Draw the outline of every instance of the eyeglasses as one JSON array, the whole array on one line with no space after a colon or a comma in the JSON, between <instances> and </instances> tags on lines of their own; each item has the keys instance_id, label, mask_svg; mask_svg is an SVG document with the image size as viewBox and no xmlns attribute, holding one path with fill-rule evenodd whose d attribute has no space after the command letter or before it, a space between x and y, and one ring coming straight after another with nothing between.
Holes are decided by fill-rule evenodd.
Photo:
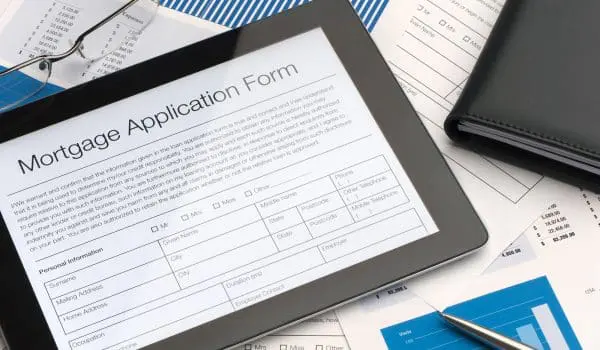
<instances>
[{"instance_id":1,"label":"eyeglasses","mask_svg":"<svg viewBox=\"0 0 600 350\"><path fill-rule=\"evenodd\" d=\"M49 50L40 55L0 72L0 94L9 91L5 96L0 96L0 112L13 108L25 102L40 92L46 85L52 73L53 64L62 60L76 53L78 57L90 62L96 61L114 52L131 40L135 40L150 23L156 15L160 0L112 0L119 8L102 19L95 25L85 31L73 41L69 40L69 48L60 53L60 48L56 45L50 45ZM53 24L53 30L60 32L64 24L59 21ZM61 20L69 20L71 16L67 11ZM11 93L17 89L19 93ZM100 12L99 17L104 15Z\"/></svg>"}]
</instances>

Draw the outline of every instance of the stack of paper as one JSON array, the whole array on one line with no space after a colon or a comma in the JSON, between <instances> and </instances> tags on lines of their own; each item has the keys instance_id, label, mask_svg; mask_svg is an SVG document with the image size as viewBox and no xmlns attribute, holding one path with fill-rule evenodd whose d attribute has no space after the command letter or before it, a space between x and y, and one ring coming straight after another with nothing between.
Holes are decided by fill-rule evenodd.
<instances>
[{"instance_id":1,"label":"stack of paper","mask_svg":"<svg viewBox=\"0 0 600 350\"><path fill-rule=\"evenodd\" d=\"M492 0L470 1L419 0L406 32L392 39L376 40L390 67L490 231L490 241L482 253L337 311L350 345L355 349L441 348L470 349L472 344L450 332L421 297L438 307L451 306L448 310L469 319L473 319L538 348L597 348L599 340L589 325L598 324L596 315L587 310L599 310L599 294L598 263L592 263L593 247L597 247L600 201L597 196L495 160L453 146L443 132L443 121L461 92L503 5L503 1ZM523 235L494 262L482 277L477 276L493 257L498 255L507 241L516 237L527 222L532 223ZM540 216L541 204L551 207ZM574 271L585 271L575 276Z\"/></svg>"},{"instance_id":2,"label":"stack of paper","mask_svg":"<svg viewBox=\"0 0 600 350\"><path fill-rule=\"evenodd\" d=\"M463 341L452 337L431 316L431 310L416 294L439 306L453 305L451 310L476 317L535 346L562 345L594 348L600 345L594 334L597 317L586 310L600 310L600 268L590 247L598 247L600 199L597 195L576 189L487 157L453 146L443 132L443 120L460 94L504 3L500 0L405 0L351 0L354 6L373 36L393 72L490 231L490 242L481 252L464 260L344 308L338 312L342 329L333 313L327 314L276 335L245 345L243 349L349 349L343 330L352 349L368 349L441 347ZM163 6L209 20L205 21L162 8L156 21L129 49L121 52L118 60L111 56L93 65L83 65L72 59L57 67L48 93L71 86L212 35L227 29L211 22L235 27L304 3L309 0L165 0ZM35 30L48 8L37 2L14 0L0 3L0 65L6 66L22 61L36 52L30 41L42 45L45 39ZM504 248L524 231L523 235L488 268L484 276L478 277ZM503 312L501 318L486 321L487 314L496 313L501 307L510 307L514 312ZM85 0L65 0L69 5L85 8ZM72 31L87 23L82 14ZM501 306L502 299L513 299L515 305ZM438 326L434 337L422 332ZM530 294L531 299L519 300Z\"/></svg>"},{"instance_id":3,"label":"stack of paper","mask_svg":"<svg viewBox=\"0 0 600 350\"><path fill-rule=\"evenodd\" d=\"M596 311L600 309L600 265L595 258L600 238L599 216L593 213L600 211L600 197L584 191L575 191L573 195L551 204L524 233L489 266L483 275L472 281L457 300L448 308L446 312L468 319L512 337L538 349L597 349L600 343L597 332L600 316ZM337 311L352 349L419 349L430 348L472 349L478 345L452 331L428 304L411 292L410 286L399 286L363 300Z\"/></svg>"}]
</instances>

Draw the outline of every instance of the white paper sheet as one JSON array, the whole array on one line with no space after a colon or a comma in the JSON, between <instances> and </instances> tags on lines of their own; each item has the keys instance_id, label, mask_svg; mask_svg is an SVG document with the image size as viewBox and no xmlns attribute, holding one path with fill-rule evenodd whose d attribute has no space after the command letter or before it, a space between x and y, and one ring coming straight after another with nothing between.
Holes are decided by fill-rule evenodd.
<instances>
[{"instance_id":1,"label":"white paper sheet","mask_svg":"<svg viewBox=\"0 0 600 350\"><path fill-rule=\"evenodd\" d=\"M374 38L393 72L420 116L489 231L490 239L484 248L474 255L416 279L410 282L413 289L441 307L450 302L455 294L467 280L478 275L497 255L505 246L513 240L530 224L533 217L550 203L558 194L571 191L570 187L542 176L455 146L444 133L443 122L459 95L493 26L503 3L501 0L483 0L479 1L463 0L419 0L413 12L406 32L388 36L374 34ZM437 292L443 286L445 293Z\"/></svg>"},{"instance_id":2,"label":"white paper sheet","mask_svg":"<svg viewBox=\"0 0 600 350\"><path fill-rule=\"evenodd\" d=\"M542 344L548 341L548 337L557 336L557 332L543 329L543 325L534 318L534 314L522 309L519 293L529 296L523 302L530 308L549 303L559 325L561 335L565 338L571 348L579 348L569 335L573 332L582 348L598 348L600 341L597 329L600 319L597 310L600 310L600 265L596 259L600 236L598 213L600 209L600 197L589 192L576 190L563 197L557 198L513 244L504 251L482 275L473 281L453 304L459 304L470 299L483 298L484 304L477 307L487 308L486 304L498 302L490 298L494 294L521 309L521 315L500 312L495 320L481 317L490 310L474 310L476 304L464 304L479 322L490 322L484 326L494 327L510 336L517 336L519 332L526 339L532 340L523 333L527 325L531 323ZM454 340L445 338L444 331L430 328L425 331L422 315L426 320L433 310L419 298L410 292L410 287L396 287L336 311L352 349L395 349L400 341L408 349L416 349L438 347L444 349L444 345L454 344ZM505 294L512 285L519 291L509 296ZM561 306L552 305L553 295ZM567 319L561 319L561 307Z\"/></svg>"},{"instance_id":3,"label":"white paper sheet","mask_svg":"<svg viewBox=\"0 0 600 350\"><path fill-rule=\"evenodd\" d=\"M298 325L281 331L277 333L263 338L259 340L250 342L239 348L239 350L298 350L302 349L307 350L350 350L338 320L334 312L330 312L304 322Z\"/></svg>"},{"instance_id":4,"label":"white paper sheet","mask_svg":"<svg viewBox=\"0 0 600 350\"><path fill-rule=\"evenodd\" d=\"M19 63L38 54L50 51L56 53L68 48L73 40L82 32L98 22L94 12L109 13L109 10L118 6L115 1L91 2L84 0L63 0L58 2L46 0L13 0L6 4L4 14L0 19L0 65L9 66ZM96 62L89 64L76 54L54 65L50 82L62 87L67 88L142 61L206 38L228 29L213 23L197 19L167 8L159 7L156 18L136 40L129 43L116 52ZM68 21L64 20L64 9L70 9ZM51 28L56 23L61 23L61 29ZM56 50L47 49L55 46Z\"/></svg>"}]
</instances>

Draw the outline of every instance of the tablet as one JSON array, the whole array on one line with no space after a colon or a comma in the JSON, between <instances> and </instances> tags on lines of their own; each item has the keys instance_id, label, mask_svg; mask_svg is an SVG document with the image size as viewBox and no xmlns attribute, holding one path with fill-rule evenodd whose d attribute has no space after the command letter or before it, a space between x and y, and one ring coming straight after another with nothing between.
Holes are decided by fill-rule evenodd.
<instances>
[{"instance_id":1,"label":"tablet","mask_svg":"<svg viewBox=\"0 0 600 350\"><path fill-rule=\"evenodd\" d=\"M17 109L0 116L0 205L1 323L11 349L76 349L221 349L248 342L252 338L326 310L473 251L485 243L487 232L347 0L318 0L281 15L228 32Z\"/></svg>"}]
</instances>

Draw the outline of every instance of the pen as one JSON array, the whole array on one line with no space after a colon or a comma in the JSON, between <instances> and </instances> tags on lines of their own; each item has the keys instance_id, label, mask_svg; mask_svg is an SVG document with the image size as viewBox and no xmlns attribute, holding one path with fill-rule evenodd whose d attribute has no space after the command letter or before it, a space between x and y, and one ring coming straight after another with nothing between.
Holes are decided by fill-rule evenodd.
<instances>
[{"instance_id":1,"label":"pen","mask_svg":"<svg viewBox=\"0 0 600 350\"><path fill-rule=\"evenodd\" d=\"M536 349L486 328L468 321L455 316L440 312L440 314L444 320L469 336L474 338L481 342L498 349L513 350L536 350Z\"/></svg>"}]
</instances>

